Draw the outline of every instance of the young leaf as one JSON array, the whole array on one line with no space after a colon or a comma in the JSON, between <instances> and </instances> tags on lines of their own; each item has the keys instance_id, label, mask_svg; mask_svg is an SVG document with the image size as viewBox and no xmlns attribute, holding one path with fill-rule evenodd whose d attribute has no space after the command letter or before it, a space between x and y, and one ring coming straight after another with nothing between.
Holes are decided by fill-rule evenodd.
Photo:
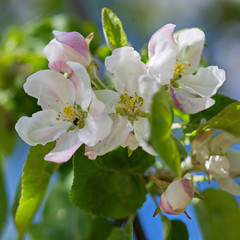
<instances>
[{"instance_id":1,"label":"young leaf","mask_svg":"<svg viewBox=\"0 0 240 240\"><path fill-rule=\"evenodd\" d=\"M177 145L171 136L171 127L173 120L173 112L171 104L167 95L163 87L155 95L153 99L152 112L150 120L151 128L151 137L150 141L152 145L155 150L166 164L174 173L175 175L179 176L181 175L180 162L180 158Z\"/></svg>"},{"instance_id":2,"label":"young leaf","mask_svg":"<svg viewBox=\"0 0 240 240\"><path fill-rule=\"evenodd\" d=\"M238 240L240 237L240 214L237 202L236 201L233 196L221 190L215 189L206 189L203 193L207 200L205 201L200 200L196 199L193 202L196 213L203 236L205 240L210 240L214 239L223 240Z\"/></svg>"},{"instance_id":3,"label":"young leaf","mask_svg":"<svg viewBox=\"0 0 240 240\"><path fill-rule=\"evenodd\" d=\"M153 164L156 159L142 150L140 148L134 151L130 158L128 155L128 150L126 149L120 148L118 149L98 158L93 161L89 160L84 154L82 148L74 155L74 178L72 188L70 192L70 199L73 204L81 209L94 215L103 217L122 218L126 217L130 214L135 213L138 208L140 208L145 200L146 190L145 183L142 176L145 170Z\"/></svg>"},{"instance_id":4,"label":"young leaf","mask_svg":"<svg viewBox=\"0 0 240 240\"><path fill-rule=\"evenodd\" d=\"M171 136L175 143L178 149L180 157L180 160L183 161L187 156L188 155L186 150L182 143L177 139L175 135L171 133Z\"/></svg>"},{"instance_id":5,"label":"young leaf","mask_svg":"<svg viewBox=\"0 0 240 240\"><path fill-rule=\"evenodd\" d=\"M200 133L208 128L213 128L222 130L227 131L231 133L237 135L235 136L240 136L240 130L239 126L240 118L240 102L236 102L231 104L226 107L219 113L204 124L199 128L196 131L197 134Z\"/></svg>"},{"instance_id":6,"label":"young leaf","mask_svg":"<svg viewBox=\"0 0 240 240\"><path fill-rule=\"evenodd\" d=\"M127 46L127 38L122 26L122 24L120 20L115 13L113 13L110 9L106 8L103 8L102 13L102 18L103 30L106 41L111 50L122 47L123 46Z\"/></svg>"},{"instance_id":7,"label":"young leaf","mask_svg":"<svg viewBox=\"0 0 240 240\"><path fill-rule=\"evenodd\" d=\"M49 151L53 149L55 143L50 143L45 146L39 145L31 147L25 164L23 169L22 182L22 189L21 196L18 208L16 213L15 220L16 225L19 235L18 239L22 239L23 235L29 226L35 214L43 200L51 177L59 165L55 163L45 161L44 157Z\"/></svg>"}]
</instances>

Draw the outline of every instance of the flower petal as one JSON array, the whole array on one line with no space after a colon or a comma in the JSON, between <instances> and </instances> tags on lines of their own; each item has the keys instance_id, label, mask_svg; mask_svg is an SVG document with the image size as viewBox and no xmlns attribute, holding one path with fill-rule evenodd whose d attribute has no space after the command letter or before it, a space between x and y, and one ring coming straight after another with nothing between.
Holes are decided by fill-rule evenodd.
<instances>
[{"instance_id":1,"label":"flower petal","mask_svg":"<svg viewBox=\"0 0 240 240\"><path fill-rule=\"evenodd\" d=\"M240 195L240 185L237 184L233 179L229 177L230 178L224 178L218 179L216 180L221 189L229 193L233 194Z\"/></svg>"},{"instance_id":2,"label":"flower petal","mask_svg":"<svg viewBox=\"0 0 240 240\"><path fill-rule=\"evenodd\" d=\"M150 127L148 118L139 118L138 120L134 121L134 130L135 136L139 144L143 149L144 150L150 154L155 156L157 155L155 151L153 149L148 143L150 136Z\"/></svg>"},{"instance_id":3,"label":"flower petal","mask_svg":"<svg viewBox=\"0 0 240 240\"><path fill-rule=\"evenodd\" d=\"M185 64L190 64L190 67L187 69L185 74L190 74L194 73L197 69L199 65L204 45L205 39L205 35L203 31L199 29L195 28L191 28L193 29L189 29L181 31L178 36L176 40L178 43L179 50L178 51L177 58L179 62L183 62Z\"/></svg>"},{"instance_id":4,"label":"flower petal","mask_svg":"<svg viewBox=\"0 0 240 240\"><path fill-rule=\"evenodd\" d=\"M118 103L120 100L120 96L118 92L112 90L106 89L102 89L104 90L98 90L94 91L95 95L96 95L97 99L104 103L106 105L107 111L109 114L114 113L116 112L115 108Z\"/></svg>"},{"instance_id":5,"label":"flower petal","mask_svg":"<svg viewBox=\"0 0 240 240\"><path fill-rule=\"evenodd\" d=\"M182 111L189 114L193 114L199 112L208 108L212 106L215 102L212 98L204 97L196 97L194 94L190 93L183 89L175 88L170 87L169 90L170 90L170 94L172 98L174 105Z\"/></svg>"},{"instance_id":6,"label":"flower petal","mask_svg":"<svg viewBox=\"0 0 240 240\"><path fill-rule=\"evenodd\" d=\"M121 115L116 115L112 117L112 119L113 123L111 131L109 135L104 139L97 144L95 146L91 147L86 146L85 151L85 155L86 155L91 159L96 159L97 156L99 156L103 155L108 152L113 150L117 147L123 144L126 140L129 134L133 129L133 128L131 124L127 119L120 116Z\"/></svg>"},{"instance_id":7,"label":"flower petal","mask_svg":"<svg viewBox=\"0 0 240 240\"><path fill-rule=\"evenodd\" d=\"M230 176L236 176L240 174L240 152L236 152L236 151L231 150L229 151L224 155L227 157L227 158L230 164L230 171L229 169Z\"/></svg>"},{"instance_id":8,"label":"flower petal","mask_svg":"<svg viewBox=\"0 0 240 240\"><path fill-rule=\"evenodd\" d=\"M72 104L75 100L76 95L74 86L72 82L68 79L67 79L61 74L52 70L43 70L35 73L28 77L24 85L24 89L29 95L34 97L38 99L38 104L44 109L55 109L57 112L62 111L62 107L66 104L66 101Z\"/></svg>"},{"instance_id":9,"label":"flower petal","mask_svg":"<svg viewBox=\"0 0 240 240\"><path fill-rule=\"evenodd\" d=\"M74 62L67 62L67 63L71 68L73 71L70 77L70 78L74 85L76 90L76 102L81 106L84 111L86 111L89 106L90 102L94 95L92 88L91 90L91 85L90 78L84 66L78 63Z\"/></svg>"},{"instance_id":10,"label":"flower petal","mask_svg":"<svg viewBox=\"0 0 240 240\"><path fill-rule=\"evenodd\" d=\"M74 153L82 144L83 143L79 141L78 137L78 133L79 129L75 129L75 130L65 133L57 139L56 143L56 147L44 157L45 160L54 162L58 163L62 163L67 161L71 158Z\"/></svg>"},{"instance_id":11,"label":"flower petal","mask_svg":"<svg viewBox=\"0 0 240 240\"><path fill-rule=\"evenodd\" d=\"M156 80L159 84L163 85L170 84L170 79L174 78L173 77L173 69L175 65L176 61L176 58L177 50L176 46L166 41L162 41L157 44L155 51L155 55L154 55L149 59L148 66L149 72Z\"/></svg>"},{"instance_id":12,"label":"flower petal","mask_svg":"<svg viewBox=\"0 0 240 240\"><path fill-rule=\"evenodd\" d=\"M217 66L209 66L211 67L204 68L200 68L196 75L186 75L184 76L178 81L179 85L191 92L196 93L203 97L210 97L216 93L218 89L223 83L225 80L225 71L221 69L220 68L219 70Z\"/></svg>"},{"instance_id":13,"label":"flower petal","mask_svg":"<svg viewBox=\"0 0 240 240\"><path fill-rule=\"evenodd\" d=\"M71 125L72 124L68 122L58 121L56 120L57 116L57 114L54 110L50 109L40 111L32 115L32 117L23 117L19 119L15 127L16 130L21 138L28 144L34 146L38 144L40 144L44 145L49 142L53 141L60 137L63 133L67 132L67 130Z\"/></svg>"},{"instance_id":14,"label":"flower petal","mask_svg":"<svg viewBox=\"0 0 240 240\"><path fill-rule=\"evenodd\" d=\"M105 105L101 102L95 98L94 98L91 103L87 118L86 118L85 122L85 126L79 131L78 136L81 141L90 147L95 145L100 141L104 139L110 132L112 127L112 121L110 117L107 112Z\"/></svg>"},{"instance_id":15,"label":"flower petal","mask_svg":"<svg viewBox=\"0 0 240 240\"><path fill-rule=\"evenodd\" d=\"M143 74L145 75L141 75L138 81L139 83L139 93L140 95L143 99L143 111L151 112L150 111L153 95L159 90L160 86L150 74Z\"/></svg>"},{"instance_id":16,"label":"flower petal","mask_svg":"<svg viewBox=\"0 0 240 240\"><path fill-rule=\"evenodd\" d=\"M137 52L131 47L122 47L117 49L113 50L112 55L106 58L105 63L107 70L113 73L115 78L115 87L117 91L121 94L125 92L129 92L131 94L135 94L133 93L138 92L138 79L140 75L144 74L147 70L145 64L141 61L141 57L138 52Z\"/></svg>"},{"instance_id":17,"label":"flower petal","mask_svg":"<svg viewBox=\"0 0 240 240\"><path fill-rule=\"evenodd\" d=\"M164 192L161 196L160 201L160 209L164 212L168 214L177 215L181 214L180 213L175 211L174 210L169 203L168 199L167 198L165 193Z\"/></svg>"},{"instance_id":18,"label":"flower petal","mask_svg":"<svg viewBox=\"0 0 240 240\"><path fill-rule=\"evenodd\" d=\"M54 31L55 37L49 44L45 47L44 52L49 61L49 67L56 71L60 72L64 72L71 73L71 68L65 63L68 61L78 62L84 65L85 66L87 66L91 63L91 59L89 51L87 42L86 41L82 36L82 35L76 32L71 32L67 33L67 32Z\"/></svg>"},{"instance_id":19,"label":"flower petal","mask_svg":"<svg viewBox=\"0 0 240 240\"><path fill-rule=\"evenodd\" d=\"M148 45L148 54L149 58L152 58L156 53L156 51L157 45L163 41L165 42L166 41L172 43L172 45L176 45L173 35L176 25L172 24L166 24L154 33L151 38Z\"/></svg>"},{"instance_id":20,"label":"flower petal","mask_svg":"<svg viewBox=\"0 0 240 240\"><path fill-rule=\"evenodd\" d=\"M208 143L208 146L210 150L211 155L217 155L220 153L225 154L227 150L235 144L235 143L240 142L240 138L230 133L224 131L219 133L212 138L211 139Z\"/></svg>"}]
</instances>

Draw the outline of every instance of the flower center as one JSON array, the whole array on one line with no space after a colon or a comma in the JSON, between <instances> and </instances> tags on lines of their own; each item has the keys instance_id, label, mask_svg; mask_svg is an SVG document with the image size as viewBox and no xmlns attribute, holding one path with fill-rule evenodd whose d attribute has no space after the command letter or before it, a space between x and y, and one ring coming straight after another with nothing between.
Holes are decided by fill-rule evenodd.
<instances>
[{"instance_id":1,"label":"flower center","mask_svg":"<svg viewBox=\"0 0 240 240\"><path fill-rule=\"evenodd\" d=\"M75 103L74 103L73 107L69 102L66 102L66 106L64 106L62 112L59 112L58 117L55 119L65 121L72 122L72 124L69 128L68 131L73 130L78 127L80 129L84 127L85 125L85 119L88 115L88 113L87 112L82 110L81 106Z\"/></svg>"},{"instance_id":2,"label":"flower center","mask_svg":"<svg viewBox=\"0 0 240 240\"><path fill-rule=\"evenodd\" d=\"M184 64L183 62L179 62L178 64L178 59L176 60L177 62L173 68L174 75L174 79L180 78L178 77L181 76L184 72L185 74L186 70L190 67L190 64Z\"/></svg>"},{"instance_id":3,"label":"flower center","mask_svg":"<svg viewBox=\"0 0 240 240\"><path fill-rule=\"evenodd\" d=\"M117 103L119 104L117 108L116 106L116 112L120 114L122 116L127 116L129 121L132 123L136 120L138 116L143 117L148 117L149 114L141 110L143 105L143 98L137 95L139 94L135 93L134 96L130 96L126 93L120 95L120 101Z\"/></svg>"}]
</instances>

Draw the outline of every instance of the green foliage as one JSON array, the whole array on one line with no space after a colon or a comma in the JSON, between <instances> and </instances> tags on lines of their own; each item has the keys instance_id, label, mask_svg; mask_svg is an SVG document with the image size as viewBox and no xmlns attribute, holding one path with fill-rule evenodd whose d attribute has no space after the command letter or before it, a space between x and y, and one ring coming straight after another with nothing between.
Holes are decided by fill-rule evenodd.
<instances>
[{"instance_id":1,"label":"green foliage","mask_svg":"<svg viewBox=\"0 0 240 240\"><path fill-rule=\"evenodd\" d=\"M110 233L114 225L114 223L108 220L99 218L95 218L88 214L82 211L76 209L70 202L68 196L69 186L72 179L71 177L72 173L64 179L58 179L57 184L53 188L51 192L48 197L44 207L43 216L43 221L39 224L35 224L30 227L30 233L33 240L50 240L54 239L63 240L70 239L93 240L105 240Z\"/></svg>"},{"instance_id":2,"label":"green foliage","mask_svg":"<svg viewBox=\"0 0 240 240\"><path fill-rule=\"evenodd\" d=\"M142 175L146 169L152 165L155 161L154 157L148 154L139 148L133 152L132 156L128 158L128 152L126 148L120 148L116 150L99 157L94 161L89 160L86 156L84 156L83 150L77 152L74 157L74 179L70 195L70 199L73 204L83 210L97 216L117 218L122 218L126 217L130 214L135 213L138 208L142 205L145 200L146 190L145 183Z\"/></svg>"},{"instance_id":3,"label":"green foliage","mask_svg":"<svg viewBox=\"0 0 240 240\"><path fill-rule=\"evenodd\" d=\"M133 240L133 225L131 219L129 219L122 230L122 228L117 228L117 227L113 229L111 233L107 239L108 240Z\"/></svg>"},{"instance_id":4,"label":"green foliage","mask_svg":"<svg viewBox=\"0 0 240 240\"><path fill-rule=\"evenodd\" d=\"M100 47L96 50L96 55L104 62L106 57L111 55L112 51L111 50L108 46L104 45Z\"/></svg>"},{"instance_id":5,"label":"green foliage","mask_svg":"<svg viewBox=\"0 0 240 240\"><path fill-rule=\"evenodd\" d=\"M49 151L53 149L55 143L50 143L45 146L39 145L30 148L30 151L23 169L22 182L22 189L21 196L18 208L16 213L15 220L16 225L19 235L19 239L22 239L23 235L29 226L35 214L43 200L51 177L59 165L55 163L44 161L44 157Z\"/></svg>"},{"instance_id":6,"label":"green foliage","mask_svg":"<svg viewBox=\"0 0 240 240\"><path fill-rule=\"evenodd\" d=\"M182 161L186 158L188 154L185 148L181 142L177 139L175 135L171 133L171 136L175 143L178 149L179 154L180 158L181 162Z\"/></svg>"},{"instance_id":7,"label":"green foliage","mask_svg":"<svg viewBox=\"0 0 240 240\"><path fill-rule=\"evenodd\" d=\"M194 206L201 229L205 240L210 240L214 239L223 240L236 240L240 239L240 214L237 202L236 201L233 196L223 191L215 189L206 189L203 193L206 198L206 201L198 200L194 200Z\"/></svg>"},{"instance_id":8,"label":"green foliage","mask_svg":"<svg viewBox=\"0 0 240 240\"><path fill-rule=\"evenodd\" d=\"M106 42L111 50L124 46L127 46L128 43L126 35L122 26L122 24L120 20L115 13L114 13L109 9L107 8L103 8L102 13L102 18L103 30Z\"/></svg>"},{"instance_id":9,"label":"green foliage","mask_svg":"<svg viewBox=\"0 0 240 240\"><path fill-rule=\"evenodd\" d=\"M171 104L167 95L163 87L155 95L153 99L152 109L151 114L150 120L151 128L151 137L150 141L152 145L155 150L166 164L173 172L177 176L181 176L180 162L180 158L177 145L171 135L171 127L173 120L173 112Z\"/></svg>"},{"instance_id":10,"label":"green foliage","mask_svg":"<svg viewBox=\"0 0 240 240\"><path fill-rule=\"evenodd\" d=\"M213 128L222 130L227 131L231 133L237 135L235 136L240 136L240 130L239 126L240 118L240 102L236 102L231 104L226 107L219 113L204 124L199 127L196 131L197 134L207 129L208 128Z\"/></svg>"},{"instance_id":11,"label":"green foliage","mask_svg":"<svg viewBox=\"0 0 240 240\"><path fill-rule=\"evenodd\" d=\"M166 240L188 240L189 238L189 236L188 231L186 226L182 221L178 220L173 220L167 219L169 218L164 215L161 216L161 217L163 228L163 239Z\"/></svg>"}]
</instances>

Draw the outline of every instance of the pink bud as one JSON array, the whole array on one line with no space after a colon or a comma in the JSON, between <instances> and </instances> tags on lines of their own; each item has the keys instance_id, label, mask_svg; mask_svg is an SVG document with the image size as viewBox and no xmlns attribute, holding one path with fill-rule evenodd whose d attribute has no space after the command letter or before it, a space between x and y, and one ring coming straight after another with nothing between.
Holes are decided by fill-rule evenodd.
<instances>
[{"instance_id":1,"label":"pink bud","mask_svg":"<svg viewBox=\"0 0 240 240\"><path fill-rule=\"evenodd\" d=\"M55 38L45 47L44 52L49 61L49 68L59 72L63 72L70 73L72 72L70 67L65 63L68 61L77 62L81 64L86 67L90 65L92 59L89 51L89 47L87 41L80 33L76 32L69 32L53 31Z\"/></svg>"},{"instance_id":2,"label":"pink bud","mask_svg":"<svg viewBox=\"0 0 240 240\"><path fill-rule=\"evenodd\" d=\"M160 204L160 209L166 213L176 215L183 213L186 209L187 206L190 205L192 199L194 194L194 187L193 182L187 179L176 179L170 184L165 192L161 195Z\"/></svg>"}]
</instances>

